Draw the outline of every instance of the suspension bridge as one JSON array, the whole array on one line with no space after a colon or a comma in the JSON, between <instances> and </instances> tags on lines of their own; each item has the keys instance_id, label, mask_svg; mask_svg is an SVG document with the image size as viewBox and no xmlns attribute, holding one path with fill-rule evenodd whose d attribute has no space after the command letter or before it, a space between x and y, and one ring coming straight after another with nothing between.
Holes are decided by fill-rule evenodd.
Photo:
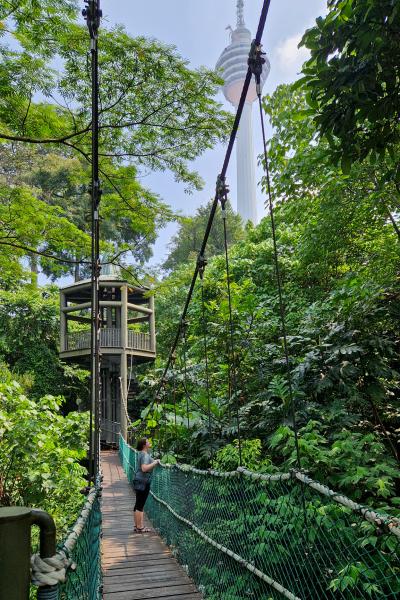
<instances>
[{"instance_id":1,"label":"suspension bridge","mask_svg":"<svg viewBox=\"0 0 400 600\"><path fill-rule=\"evenodd\" d=\"M223 212L229 329L229 402L234 406L236 402L236 429L239 442L239 462L243 465L225 208L228 197L226 175L250 84L254 81L259 102L260 125L263 137L264 166L271 223L284 359L285 360L297 457L296 469L265 475L242 467L230 472L202 470L186 464L162 464L155 470L146 509L151 532L133 535L133 478L137 468L137 453L132 446L126 389L122 396L126 421L119 435L113 418L108 419L112 427L112 442L117 442L118 451L101 451L102 421L100 389L101 310L107 303L100 300L99 211L101 198L98 166L98 49L96 47L101 14L98 0L89 0L85 15L92 41L93 125L92 237L93 236L92 277L89 292L82 287L80 301L85 302L84 293L90 293L91 327L90 342L80 342L92 364L90 472L92 482L81 514L67 537L54 552L42 552L32 557L32 581L37 586L39 599L96 600L137 600L163 597L170 600L242 600L250 597L259 600L286 598L291 600L358 600L358 599L400 598L400 520L364 506L313 480L302 469L285 320L284 294L279 265L260 80L264 61L261 41L271 1L264 0L256 36L249 50L248 69L222 167L217 179L216 191L205 233L178 326L166 364L148 411L156 408L162 419L166 394L174 395L174 391L168 391L169 373L174 370L177 346L187 347L187 311L200 279L200 285L206 276L206 246L217 209ZM127 312L130 305L152 322L152 310L142 304L135 291L121 291L119 299L107 298L109 308ZM154 354L153 337L131 341L131 350L151 358ZM209 378L206 381L210 437L213 416L210 408ZM83 348L66 343L62 350L72 355ZM204 356L208 371L207 332L204 326ZM187 393L187 407L192 400Z\"/></svg>"}]
</instances>

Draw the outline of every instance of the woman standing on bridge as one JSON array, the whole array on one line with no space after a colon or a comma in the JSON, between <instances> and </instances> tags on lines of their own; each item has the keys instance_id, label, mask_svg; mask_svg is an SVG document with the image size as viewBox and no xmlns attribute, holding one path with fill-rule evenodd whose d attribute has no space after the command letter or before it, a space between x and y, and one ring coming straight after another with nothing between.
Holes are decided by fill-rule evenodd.
<instances>
[{"instance_id":1,"label":"woman standing on bridge","mask_svg":"<svg viewBox=\"0 0 400 600\"><path fill-rule=\"evenodd\" d=\"M146 438L141 438L136 446L139 453L137 467L133 484L136 495L136 501L134 509L134 521L135 525L134 529L134 533L143 533L151 530L144 528L143 521L144 516L143 513L145 504L150 491L150 487L153 469L161 462L158 459L153 461L149 453L151 446L151 442Z\"/></svg>"}]
</instances>

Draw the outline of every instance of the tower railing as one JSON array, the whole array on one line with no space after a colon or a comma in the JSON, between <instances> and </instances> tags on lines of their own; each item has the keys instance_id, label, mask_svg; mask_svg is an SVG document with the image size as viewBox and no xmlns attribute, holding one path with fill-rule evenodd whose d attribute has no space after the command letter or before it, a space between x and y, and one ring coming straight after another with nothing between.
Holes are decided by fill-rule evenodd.
<instances>
[{"instance_id":1,"label":"tower railing","mask_svg":"<svg viewBox=\"0 0 400 600\"><path fill-rule=\"evenodd\" d=\"M83 330L81 331L68 333L65 339L65 347L60 351L70 351L90 349L90 344L91 334L90 330ZM145 333L128 330L127 343L127 348L134 350L152 352L151 336ZM121 328L102 328L100 331L100 346L103 348L121 348Z\"/></svg>"}]
</instances>

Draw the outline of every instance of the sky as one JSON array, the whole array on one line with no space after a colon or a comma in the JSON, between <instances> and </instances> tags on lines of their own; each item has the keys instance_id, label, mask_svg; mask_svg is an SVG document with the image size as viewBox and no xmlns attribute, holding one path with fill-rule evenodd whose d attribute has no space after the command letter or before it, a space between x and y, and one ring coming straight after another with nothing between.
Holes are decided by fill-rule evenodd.
<instances>
[{"instance_id":1,"label":"sky","mask_svg":"<svg viewBox=\"0 0 400 600\"><path fill-rule=\"evenodd\" d=\"M131 36L144 35L175 46L193 68L201 66L213 68L225 46L229 44L229 34L226 28L229 24L235 29L236 19L236 0L154 0L150 1L136 0L102 0L103 20L104 25L123 24ZM306 50L297 46L305 30L313 25L316 18L326 12L326 0L272 0L262 44L271 64L271 71L264 88L264 93L272 93L279 84L293 82L298 76L302 64L307 58ZM225 148L219 145L197 159L192 166L201 176L204 181L204 189L191 195L184 193L184 185L174 182L173 177L165 173L151 173L142 182L175 209L186 215L195 214L197 208L207 203L214 195L216 178L221 169ZM151 266L157 266L165 260L171 236L177 231L177 224L169 224L160 234L154 248L154 257L150 262ZM245 0L245 23L255 35L262 5L262 0ZM236 159L234 154L227 177L231 192L231 204L236 207ZM254 137L256 154L261 154L261 141L256 114L254 110ZM264 215L264 203L262 192L257 190L257 207L259 219ZM228 108L233 109L225 102L222 92L217 97ZM257 172L257 182L261 177L261 173Z\"/></svg>"}]
</instances>

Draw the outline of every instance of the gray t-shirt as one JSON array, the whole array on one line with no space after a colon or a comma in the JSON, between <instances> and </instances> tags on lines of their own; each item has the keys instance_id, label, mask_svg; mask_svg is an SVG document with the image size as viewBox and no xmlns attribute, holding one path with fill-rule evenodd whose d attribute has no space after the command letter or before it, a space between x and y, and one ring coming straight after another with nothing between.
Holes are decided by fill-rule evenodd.
<instances>
[{"instance_id":1,"label":"gray t-shirt","mask_svg":"<svg viewBox=\"0 0 400 600\"><path fill-rule=\"evenodd\" d=\"M152 477L152 472L143 472L141 468L143 465L147 465L153 463L152 457L147 452L141 451L138 456L137 469L135 475L135 479L146 482L150 482Z\"/></svg>"}]
</instances>

